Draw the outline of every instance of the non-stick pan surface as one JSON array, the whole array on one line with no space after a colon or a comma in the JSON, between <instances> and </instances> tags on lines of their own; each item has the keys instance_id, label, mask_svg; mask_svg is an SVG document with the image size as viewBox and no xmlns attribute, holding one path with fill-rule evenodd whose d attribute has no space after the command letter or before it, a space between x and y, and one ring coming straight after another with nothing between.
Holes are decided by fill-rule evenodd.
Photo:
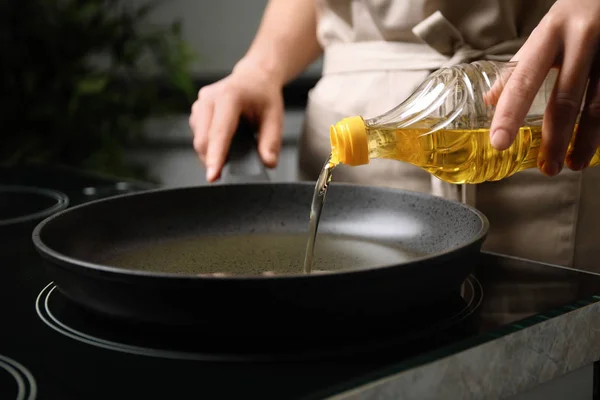
<instances>
[{"instance_id":1,"label":"non-stick pan surface","mask_svg":"<svg viewBox=\"0 0 600 400\"><path fill-rule=\"evenodd\" d=\"M262 255L259 248L269 236L282 248L296 246L296 254L303 255L314 183L265 183L155 190L97 201L61 212L42 222L34 231L34 241L60 290L71 299L96 311L116 317L155 323L202 326L213 331L236 334L300 334L304 328L314 333L315 326L321 333L351 334L365 327L386 326L403 310L439 299L458 289L476 261L488 228L487 219L474 209L433 196L397 190L334 183L330 187L319 233L334 249L317 250L318 269L332 272L302 276L302 258L298 258L292 270L277 271L278 263L292 262L287 254ZM221 250L222 261L214 250L216 236L232 242ZM238 273L229 277L196 275L219 272ZM286 273L274 276L258 275L269 270ZM247 246L244 241L251 241L260 237L257 246ZM335 243L343 243L336 253Z\"/></svg>"}]
</instances>

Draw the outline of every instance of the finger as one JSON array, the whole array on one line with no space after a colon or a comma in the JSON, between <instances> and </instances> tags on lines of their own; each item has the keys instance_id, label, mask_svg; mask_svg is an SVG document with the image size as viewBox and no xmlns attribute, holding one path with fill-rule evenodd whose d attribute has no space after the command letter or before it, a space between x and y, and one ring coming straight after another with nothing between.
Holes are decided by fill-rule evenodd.
<instances>
[{"instance_id":1,"label":"finger","mask_svg":"<svg viewBox=\"0 0 600 400\"><path fill-rule=\"evenodd\" d=\"M214 109L214 105L213 101L199 101L194 104L192 116L193 130L194 135L193 144L194 149L203 163L206 161L206 156L208 140L208 130L212 120Z\"/></svg>"},{"instance_id":2,"label":"finger","mask_svg":"<svg viewBox=\"0 0 600 400\"><path fill-rule=\"evenodd\" d=\"M519 53L519 61L507 82L499 98L490 130L492 146L499 150L507 149L513 142L530 108L534 98L552 65L558 52L558 47L555 40L555 35L550 28L538 30L532 34Z\"/></svg>"},{"instance_id":3,"label":"finger","mask_svg":"<svg viewBox=\"0 0 600 400\"><path fill-rule=\"evenodd\" d=\"M208 135L208 144L206 156L206 161L207 171L206 178L208 182L213 182L219 178L222 169L230 146L233 135L239 122L240 114L240 106L238 101L228 96L215 104L214 109L213 118Z\"/></svg>"},{"instance_id":4,"label":"finger","mask_svg":"<svg viewBox=\"0 0 600 400\"><path fill-rule=\"evenodd\" d=\"M579 113L593 59L593 53L588 50L589 38L582 37L579 32L570 30L567 34L563 59L563 63L558 74L556 82L545 113L542 129L542 137L538 159L538 167L545 175L554 176L562 170L568 146L572 136L577 117Z\"/></svg>"},{"instance_id":5,"label":"finger","mask_svg":"<svg viewBox=\"0 0 600 400\"><path fill-rule=\"evenodd\" d=\"M210 102L211 99L208 96L208 92L207 87L202 87L198 93L198 97L191 107L191 112L189 120L189 126L194 134L197 129L197 118L200 108L203 103Z\"/></svg>"},{"instance_id":6,"label":"finger","mask_svg":"<svg viewBox=\"0 0 600 400\"><path fill-rule=\"evenodd\" d=\"M483 99L486 105L492 107L497 106L498 101L508 79L514 70L514 68L517 64L516 61L513 65L515 58L514 56L510 63L505 64L504 68L499 71L498 75L488 91L483 94Z\"/></svg>"},{"instance_id":7,"label":"finger","mask_svg":"<svg viewBox=\"0 0 600 400\"><path fill-rule=\"evenodd\" d=\"M259 133L258 142L258 148L259 154L263 162L267 167L272 168L276 167L281 146L283 123L283 106L280 104L276 104L268 107L264 112Z\"/></svg>"},{"instance_id":8,"label":"finger","mask_svg":"<svg viewBox=\"0 0 600 400\"><path fill-rule=\"evenodd\" d=\"M498 101L508 79L514 70L515 67L520 59L520 55L524 48L525 47L521 47L514 55L509 62L505 64L504 68L500 70L498 75L495 80L488 92L486 92L483 96L484 101L486 105L491 106L497 106ZM533 30L532 35L540 28L538 26Z\"/></svg>"},{"instance_id":9,"label":"finger","mask_svg":"<svg viewBox=\"0 0 600 400\"><path fill-rule=\"evenodd\" d=\"M500 71L500 75L496 79L494 83L488 92L484 94L484 100L486 104L492 106L496 106L502 92L510 76L513 72L521 57L521 53L522 53L525 47L523 45L514 55L511 59L510 62L506 63L504 68ZM537 26L532 32L531 36L535 34L535 32L539 31L541 27Z\"/></svg>"},{"instance_id":10,"label":"finger","mask_svg":"<svg viewBox=\"0 0 600 400\"><path fill-rule=\"evenodd\" d=\"M572 149L570 153L567 157L567 163L569 168L576 171L586 168L600 145L600 80L597 74L593 74L590 79L587 89L584 107L581 116L580 122L572 145ZM600 65L600 63L595 64Z\"/></svg>"},{"instance_id":11,"label":"finger","mask_svg":"<svg viewBox=\"0 0 600 400\"><path fill-rule=\"evenodd\" d=\"M195 117L194 119L195 113L196 102L194 102L191 109L190 115L188 121L189 126L192 132L192 134L195 130Z\"/></svg>"}]
</instances>

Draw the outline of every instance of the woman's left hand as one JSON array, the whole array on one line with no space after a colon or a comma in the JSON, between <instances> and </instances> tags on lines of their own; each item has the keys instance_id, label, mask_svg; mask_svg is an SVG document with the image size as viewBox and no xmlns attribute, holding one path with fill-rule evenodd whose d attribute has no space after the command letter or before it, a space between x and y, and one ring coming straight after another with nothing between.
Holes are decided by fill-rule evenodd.
<instances>
[{"instance_id":1,"label":"woman's left hand","mask_svg":"<svg viewBox=\"0 0 600 400\"><path fill-rule=\"evenodd\" d=\"M586 168L600 143L600 55L598 51L600 40L600 0L558 0L545 16L513 59L518 62L499 98L490 130L492 145L499 150L507 149L513 142L526 116L534 98L551 68L556 65L560 69L554 89L544 116L542 141L537 165L545 175L554 176L562 170L565 157L570 170L580 170ZM584 106L572 150L567 156L567 150L582 102ZM589 81L585 99L584 94Z\"/></svg>"}]
</instances>

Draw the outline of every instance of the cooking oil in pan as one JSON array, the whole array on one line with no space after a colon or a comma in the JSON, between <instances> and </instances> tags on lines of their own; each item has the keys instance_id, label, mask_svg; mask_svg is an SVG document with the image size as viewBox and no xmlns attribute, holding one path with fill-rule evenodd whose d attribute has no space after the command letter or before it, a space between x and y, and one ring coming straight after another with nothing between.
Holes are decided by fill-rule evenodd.
<instances>
[{"instance_id":1,"label":"cooking oil in pan","mask_svg":"<svg viewBox=\"0 0 600 400\"><path fill-rule=\"evenodd\" d=\"M311 207L308 239L305 233L256 233L235 235L199 236L183 239L175 239L123 252L102 262L112 266L150 272L161 272L194 275L226 276L231 275L275 275L322 273L344 270L352 270L401 263L420 257L421 253L398 245L350 236L322 233L317 236L318 227L332 174L337 163L329 157L323 167L315 186Z\"/></svg>"},{"instance_id":2,"label":"cooking oil in pan","mask_svg":"<svg viewBox=\"0 0 600 400\"><path fill-rule=\"evenodd\" d=\"M281 275L302 273L302 264L306 243L306 233L292 233L288 234L272 233L254 233L248 234L217 236L200 236L183 239L177 239L147 246L138 249L127 251L103 261L108 265L124 268L152 272L162 272L193 275ZM318 273L357 269L404 262L419 255L415 252L399 246L372 241L366 239L321 233L315 247L312 272Z\"/></svg>"}]
</instances>

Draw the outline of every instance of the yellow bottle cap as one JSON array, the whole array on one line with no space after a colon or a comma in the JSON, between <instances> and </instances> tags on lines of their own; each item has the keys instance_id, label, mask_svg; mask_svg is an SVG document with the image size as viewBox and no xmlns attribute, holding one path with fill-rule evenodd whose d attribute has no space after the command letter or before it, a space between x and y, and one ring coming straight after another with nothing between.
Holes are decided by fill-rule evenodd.
<instances>
[{"instance_id":1,"label":"yellow bottle cap","mask_svg":"<svg viewBox=\"0 0 600 400\"><path fill-rule=\"evenodd\" d=\"M358 116L354 116L343 119L330 127L330 142L332 150L332 162L338 162L353 166L368 164L369 160L368 141L366 125L362 117Z\"/></svg>"}]
</instances>

